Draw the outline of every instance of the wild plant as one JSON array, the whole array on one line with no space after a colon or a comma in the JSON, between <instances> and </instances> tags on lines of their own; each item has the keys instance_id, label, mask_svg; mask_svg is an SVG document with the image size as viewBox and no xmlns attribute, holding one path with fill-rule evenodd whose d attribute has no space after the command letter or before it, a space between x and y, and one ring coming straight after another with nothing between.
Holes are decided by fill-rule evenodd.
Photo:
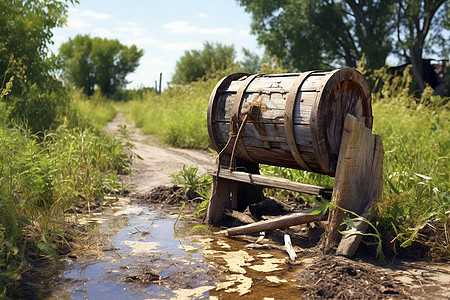
<instances>
[{"instance_id":1,"label":"wild plant","mask_svg":"<svg viewBox=\"0 0 450 300\"><path fill-rule=\"evenodd\" d=\"M344 212L346 215L343 221L340 225L346 225L346 229L338 233L342 234L344 239L356 235L360 235L364 237L371 237L375 239L375 241L362 241L365 243L371 245L377 245L376 252L376 256L383 262L385 262L385 255L383 251L383 240L382 236L379 231L374 224L370 222L367 218L363 217L352 211L341 207L332 202L324 201L316 201L317 207L314 211L310 213L311 215L324 214L331 209L338 209ZM357 229L355 222L364 222L371 228L373 232L363 232Z\"/></svg>"},{"instance_id":2,"label":"wild plant","mask_svg":"<svg viewBox=\"0 0 450 300\"><path fill-rule=\"evenodd\" d=\"M212 183L212 176L207 174L200 176L197 174L198 168L191 167L187 168L183 164L183 169L170 175L173 179L175 184L180 185L186 190L186 193L192 193L199 196L201 201L193 212L196 214L200 213L206 210L209 201L210 187Z\"/></svg>"}]
</instances>

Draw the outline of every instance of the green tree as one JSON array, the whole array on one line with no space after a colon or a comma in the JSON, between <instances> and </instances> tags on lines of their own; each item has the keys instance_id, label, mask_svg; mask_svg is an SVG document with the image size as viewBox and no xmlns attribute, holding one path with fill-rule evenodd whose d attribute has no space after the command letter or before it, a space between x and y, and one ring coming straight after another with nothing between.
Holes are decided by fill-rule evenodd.
<instances>
[{"instance_id":1,"label":"green tree","mask_svg":"<svg viewBox=\"0 0 450 300\"><path fill-rule=\"evenodd\" d=\"M439 55L444 58L448 58L450 46L450 39L444 37L443 31L450 31L449 23L450 19L449 2L444 0L426 0L422 1L412 0L396 0L396 7L397 11L396 18L396 24L397 44L400 53L404 59L412 64L412 72L418 83L421 90L425 89L425 83L423 75L423 54L432 54L436 49Z\"/></svg>"},{"instance_id":2,"label":"green tree","mask_svg":"<svg viewBox=\"0 0 450 300\"><path fill-rule=\"evenodd\" d=\"M365 54L366 66L370 69L378 68L384 65L389 54L399 55L404 59L412 62L415 69L420 69L421 57L426 46L429 50L432 45L427 44L427 37L431 31L431 36L443 36L444 25L448 22L448 3L443 0L379 0L375 1L367 0L331 0L327 1L311 0L283 0L279 1L263 0L236 0L252 16L252 32L257 35L258 42L266 47L266 51L281 58L283 64L290 69L297 68L301 70L319 68L332 68L345 65L351 67L355 67L359 59ZM446 47L441 44L438 51L445 51ZM424 83L420 76L416 76L417 81Z\"/></svg>"},{"instance_id":3,"label":"green tree","mask_svg":"<svg viewBox=\"0 0 450 300\"><path fill-rule=\"evenodd\" d=\"M235 58L235 53L234 46L227 46L220 43L215 43L205 42L202 50L193 50L185 51L185 54L177 61L174 75L171 81L176 84L186 84L199 79L206 75L208 71L224 67L226 68L232 64Z\"/></svg>"},{"instance_id":4,"label":"green tree","mask_svg":"<svg viewBox=\"0 0 450 300\"><path fill-rule=\"evenodd\" d=\"M93 94L95 85L98 85L103 94L107 96L111 96L116 92L119 87L125 86L128 82L125 77L130 73L134 72L139 65L139 61L143 54L143 49L138 49L134 44L130 47L122 44L117 40L103 39L98 37L92 38L88 35L77 35L76 37L61 45L59 53L64 63L64 73L68 81L72 83L79 88L83 88L84 92L89 95Z\"/></svg>"},{"instance_id":5,"label":"green tree","mask_svg":"<svg viewBox=\"0 0 450 300\"><path fill-rule=\"evenodd\" d=\"M244 57L243 57L242 61L239 62L240 68L243 72L251 74L255 74L259 72L261 70L261 66L263 63L263 59L261 58L256 54L251 52L249 49L244 48L242 49L243 53Z\"/></svg>"},{"instance_id":6,"label":"green tree","mask_svg":"<svg viewBox=\"0 0 450 300\"><path fill-rule=\"evenodd\" d=\"M27 1L1 0L0 5L0 76L0 82L7 82L14 76L13 87L11 93L3 99L2 106L6 111L7 118L26 123L31 130L36 132L50 127L61 115L65 108L67 101L61 83L52 75L56 65L54 59L48 55L48 46L51 42L53 28L63 26L66 20L68 5L76 2L71 0L61 1Z\"/></svg>"}]
</instances>

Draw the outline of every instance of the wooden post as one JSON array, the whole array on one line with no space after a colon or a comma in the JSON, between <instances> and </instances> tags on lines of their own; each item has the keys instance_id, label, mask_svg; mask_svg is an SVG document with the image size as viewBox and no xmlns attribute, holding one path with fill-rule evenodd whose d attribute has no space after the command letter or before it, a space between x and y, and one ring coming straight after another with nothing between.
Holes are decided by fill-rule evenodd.
<instances>
[{"instance_id":1,"label":"wooden post","mask_svg":"<svg viewBox=\"0 0 450 300\"><path fill-rule=\"evenodd\" d=\"M382 165L384 154L381 137L372 134L370 129L366 128L363 124L351 115L347 115L345 121L338 161L332 198L332 202L341 207L359 214L361 214L377 200L381 196L383 183L382 176ZM327 230L326 231L325 250L329 250L337 241L340 236L338 229L345 216L342 210L338 209L332 209L329 214ZM360 238L356 237L346 241L347 245L342 245L340 252L345 255L349 256L353 255L361 240ZM371 212L367 212L367 217L370 213ZM364 226L360 228L365 230Z\"/></svg>"},{"instance_id":2,"label":"wooden post","mask_svg":"<svg viewBox=\"0 0 450 300\"><path fill-rule=\"evenodd\" d=\"M222 221L223 217L223 213L226 208L237 209L237 195L238 187L239 183L235 181L231 180L224 179L213 175L213 181L211 191L211 195L207 211L207 220L209 224L214 225L220 225Z\"/></svg>"},{"instance_id":3,"label":"wooden post","mask_svg":"<svg viewBox=\"0 0 450 300\"><path fill-rule=\"evenodd\" d=\"M222 154L218 160L218 164L220 167L218 173L214 174L210 200L208 206L206 219L209 224L214 225L221 225L225 209L233 209L239 211L244 211L248 205L262 201L263 197L262 187L220 177L220 168L225 168L229 166L230 159L230 155ZM237 168L252 174L259 174L259 165L237 160L236 162Z\"/></svg>"}]
</instances>

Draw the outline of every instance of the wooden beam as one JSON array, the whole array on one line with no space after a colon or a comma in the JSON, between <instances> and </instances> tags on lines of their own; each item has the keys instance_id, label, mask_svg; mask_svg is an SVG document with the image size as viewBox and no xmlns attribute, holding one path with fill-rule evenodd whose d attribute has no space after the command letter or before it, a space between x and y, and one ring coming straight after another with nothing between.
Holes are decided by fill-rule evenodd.
<instances>
[{"instance_id":1,"label":"wooden beam","mask_svg":"<svg viewBox=\"0 0 450 300\"><path fill-rule=\"evenodd\" d=\"M312 208L307 210L286 215L274 218L270 220L266 220L254 223L232 228L227 229L216 233L218 235L230 236L246 234L277 229L280 228L284 228L288 227L327 219L327 216L322 214L311 215L310 213L317 208Z\"/></svg>"},{"instance_id":2,"label":"wooden beam","mask_svg":"<svg viewBox=\"0 0 450 300\"><path fill-rule=\"evenodd\" d=\"M366 128L364 124L351 115L347 115L345 121L337 167L333 193L331 202L338 206L361 215L365 210L370 208L375 201L379 199L382 193L383 180L382 179L382 167L384 154L381 137L373 134L370 129ZM329 215L328 224L326 232L325 250L328 250L339 240L340 236L338 229L345 216L344 212L339 209L331 209ZM339 253L351 257L361 241L360 235L355 237L343 240L343 243L340 247ZM364 224L359 224L359 229L364 230L366 229ZM370 217L370 210L364 213Z\"/></svg>"},{"instance_id":3,"label":"wooden beam","mask_svg":"<svg viewBox=\"0 0 450 300\"><path fill-rule=\"evenodd\" d=\"M251 174L243 172L235 171L230 171L226 169L220 169L220 171L213 174L220 178L242 182L265 187L274 188L284 189L308 194L315 195L321 195L325 193L331 193L333 190L333 188L295 182L282 178Z\"/></svg>"}]
</instances>

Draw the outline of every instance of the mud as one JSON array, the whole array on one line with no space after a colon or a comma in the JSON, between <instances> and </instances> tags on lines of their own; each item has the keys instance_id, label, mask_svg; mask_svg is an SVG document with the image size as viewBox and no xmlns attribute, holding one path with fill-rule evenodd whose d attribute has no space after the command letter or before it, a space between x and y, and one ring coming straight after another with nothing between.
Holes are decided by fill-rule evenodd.
<instances>
[{"instance_id":1,"label":"mud","mask_svg":"<svg viewBox=\"0 0 450 300\"><path fill-rule=\"evenodd\" d=\"M301 271L298 277L298 282L304 291L304 299L378 299L382 298L399 299L408 299L406 288L399 280L396 280L385 272L374 270L374 268L342 257L332 256L319 256L314 264Z\"/></svg>"}]
</instances>

